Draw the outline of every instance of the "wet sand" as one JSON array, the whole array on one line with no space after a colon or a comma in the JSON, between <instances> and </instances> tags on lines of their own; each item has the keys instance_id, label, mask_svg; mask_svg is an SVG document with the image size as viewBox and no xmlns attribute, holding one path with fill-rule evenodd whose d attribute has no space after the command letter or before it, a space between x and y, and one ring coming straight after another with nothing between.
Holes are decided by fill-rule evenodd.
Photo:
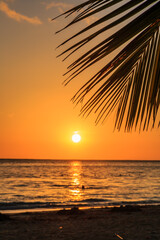
<instances>
[{"instance_id":1,"label":"wet sand","mask_svg":"<svg viewBox=\"0 0 160 240\"><path fill-rule=\"evenodd\" d=\"M0 239L3 240L52 240L112 240L120 239L129 240L160 240L160 206L146 206L144 207L126 207L107 209L109 208L80 210L76 209L48 212L36 212L16 214L1 215L0 220Z\"/></svg>"}]
</instances>

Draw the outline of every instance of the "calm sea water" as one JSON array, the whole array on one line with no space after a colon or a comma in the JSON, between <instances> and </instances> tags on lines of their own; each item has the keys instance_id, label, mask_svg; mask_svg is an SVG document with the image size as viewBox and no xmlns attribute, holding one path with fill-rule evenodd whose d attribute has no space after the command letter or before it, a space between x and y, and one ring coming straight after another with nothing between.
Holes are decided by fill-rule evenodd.
<instances>
[{"instance_id":1,"label":"calm sea water","mask_svg":"<svg viewBox=\"0 0 160 240\"><path fill-rule=\"evenodd\" d=\"M47 208L51 209L78 206L110 206L124 204L160 204L160 161L94 161L42 160L8 160L0 160L0 210Z\"/></svg>"}]
</instances>

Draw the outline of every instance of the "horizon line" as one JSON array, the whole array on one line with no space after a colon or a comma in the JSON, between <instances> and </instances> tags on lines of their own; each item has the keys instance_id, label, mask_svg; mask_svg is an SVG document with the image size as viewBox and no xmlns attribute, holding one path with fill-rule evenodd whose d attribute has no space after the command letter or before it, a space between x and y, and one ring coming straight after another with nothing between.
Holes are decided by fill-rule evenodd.
<instances>
[{"instance_id":1,"label":"horizon line","mask_svg":"<svg viewBox=\"0 0 160 240\"><path fill-rule=\"evenodd\" d=\"M160 161L159 159L142 159L144 160L140 159L73 159L75 158L70 159L68 158L64 159L60 159L46 158L0 158L0 162L2 160L34 160L32 161L36 160L40 160L44 161L42 160L55 161Z\"/></svg>"}]
</instances>

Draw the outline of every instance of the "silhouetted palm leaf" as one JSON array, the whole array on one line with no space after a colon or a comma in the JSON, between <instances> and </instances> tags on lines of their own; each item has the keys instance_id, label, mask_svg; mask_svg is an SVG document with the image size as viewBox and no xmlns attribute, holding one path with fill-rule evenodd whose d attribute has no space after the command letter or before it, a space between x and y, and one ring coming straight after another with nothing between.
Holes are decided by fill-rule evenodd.
<instances>
[{"instance_id":1,"label":"silhouetted palm leaf","mask_svg":"<svg viewBox=\"0 0 160 240\"><path fill-rule=\"evenodd\" d=\"M88 115L93 111L97 113L96 124L101 120L104 121L109 114L117 107L117 113L115 123L115 128L120 129L125 119L125 130L129 131L134 127L139 126L139 129L147 130L150 122L152 121L152 127L154 127L160 102L160 0L136 0L132 1L114 0L90 0L62 14L68 16L76 12L81 11L63 30L95 14L106 11L107 15L103 16L96 21L75 34L58 46L59 47L74 39L80 35L89 31L98 26L99 30L97 30L75 43L60 54L59 56L66 55L64 60L87 44L94 43L96 37L119 24L124 23L123 27L99 43L97 43L84 53L69 66L66 74L70 74L64 83L67 84L86 69L92 66L120 47L123 48L119 53L89 80L75 95L72 100L77 103L82 102L88 93L92 90L96 89L92 96L86 101L81 110L81 114ZM120 7L115 8L117 3L121 3ZM107 23L108 20L113 20L109 23ZM134 16L134 19L130 20L130 18Z\"/></svg>"}]
</instances>

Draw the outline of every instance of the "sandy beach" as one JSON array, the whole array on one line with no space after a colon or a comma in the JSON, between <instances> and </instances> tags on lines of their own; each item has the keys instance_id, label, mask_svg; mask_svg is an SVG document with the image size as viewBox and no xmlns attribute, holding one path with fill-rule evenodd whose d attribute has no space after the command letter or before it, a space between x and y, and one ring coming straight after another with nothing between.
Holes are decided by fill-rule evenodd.
<instances>
[{"instance_id":1,"label":"sandy beach","mask_svg":"<svg viewBox=\"0 0 160 240\"><path fill-rule=\"evenodd\" d=\"M65 210L49 212L36 212L16 214L9 214L7 215L1 214L0 229L0 239L5 240L23 240L25 239L30 240L34 239L45 240L59 240L57 239L66 240L79 239L90 240L105 240L123 239L126 240L160 240L160 206L146 206L144 207L124 207L108 209L109 208L78 210L80 209Z\"/></svg>"}]
</instances>

